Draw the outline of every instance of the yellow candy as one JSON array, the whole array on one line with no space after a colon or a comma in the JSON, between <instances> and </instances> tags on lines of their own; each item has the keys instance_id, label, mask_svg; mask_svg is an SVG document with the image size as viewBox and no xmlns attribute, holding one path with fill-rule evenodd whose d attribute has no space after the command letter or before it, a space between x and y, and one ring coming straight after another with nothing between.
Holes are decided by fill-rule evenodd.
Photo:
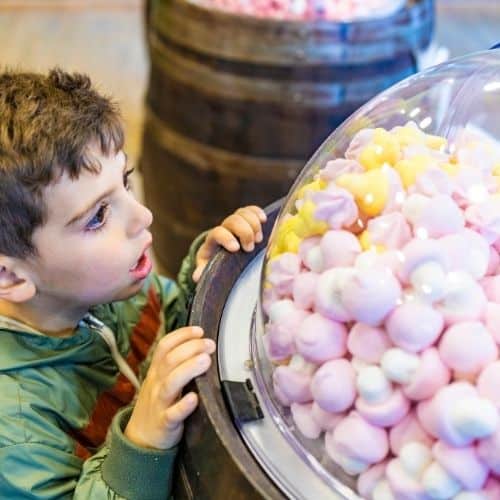
<instances>
[{"instance_id":1,"label":"yellow candy","mask_svg":"<svg viewBox=\"0 0 500 500\"><path fill-rule=\"evenodd\" d=\"M364 251L370 250L374 250L378 253L381 253L385 251L385 246L380 244L374 244L371 242L371 238L369 233L366 229L358 238L361 246Z\"/></svg>"},{"instance_id":2,"label":"yellow candy","mask_svg":"<svg viewBox=\"0 0 500 500\"><path fill-rule=\"evenodd\" d=\"M498 163L493 166L492 173L495 176L500 176L500 163Z\"/></svg>"},{"instance_id":3,"label":"yellow candy","mask_svg":"<svg viewBox=\"0 0 500 500\"><path fill-rule=\"evenodd\" d=\"M423 144L423 133L418 129L414 127L410 126L405 126L399 128L393 132L394 135L398 141L401 148L406 147L413 144Z\"/></svg>"},{"instance_id":4,"label":"yellow candy","mask_svg":"<svg viewBox=\"0 0 500 500\"><path fill-rule=\"evenodd\" d=\"M339 176L336 180L337 185L346 189L353 195L361 211L370 216L374 216L380 214L386 205L389 195L389 182L387 177L381 169L374 169L361 174L346 174Z\"/></svg>"},{"instance_id":5,"label":"yellow candy","mask_svg":"<svg viewBox=\"0 0 500 500\"><path fill-rule=\"evenodd\" d=\"M316 179L309 183L304 185L297 193L297 199L301 199L305 198L305 197L308 192L315 191L320 191L324 189L327 185L326 181L320 179Z\"/></svg>"},{"instance_id":6,"label":"yellow candy","mask_svg":"<svg viewBox=\"0 0 500 500\"><path fill-rule=\"evenodd\" d=\"M302 242L302 238L299 238L294 232L290 232L284 237L284 241L283 243L284 245L283 252L287 252L298 253L300 243Z\"/></svg>"},{"instance_id":7,"label":"yellow candy","mask_svg":"<svg viewBox=\"0 0 500 500\"><path fill-rule=\"evenodd\" d=\"M316 235L322 235L328 230L328 226L326 222L317 220L314 216L316 208L315 204L310 200L305 200L295 215L289 217L283 221L278 229L274 242L275 242L270 252L270 257L272 258L286 252L297 253L302 240L308 237Z\"/></svg>"},{"instance_id":8,"label":"yellow candy","mask_svg":"<svg viewBox=\"0 0 500 500\"><path fill-rule=\"evenodd\" d=\"M370 170L382 167L385 164L393 165L400 158L400 150L399 143L393 135L381 128L374 129L373 141L366 145L364 149L360 152L359 162L366 170Z\"/></svg>"},{"instance_id":9,"label":"yellow candy","mask_svg":"<svg viewBox=\"0 0 500 500\"><path fill-rule=\"evenodd\" d=\"M456 176L460 170L460 166L456 163L447 162L449 163L440 164L440 168L446 172L449 176Z\"/></svg>"},{"instance_id":10,"label":"yellow candy","mask_svg":"<svg viewBox=\"0 0 500 500\"><path fill-rule=\"evenodd\" d=\"M426 140L426 144L429 148L437 150L443 149L447 145L447 141L446 138L439 136L427 134L425 136Z\"/></svg>"},{"instance_id":11,"label":"yellow candy","mask_svg":"<svg viewBox=\"0 0 500 500\"><path fill-rule=\"evenodd\" d=\"M409 159L400 160L394 167L396 171L400 174L401 179L405 188L407 188L415 183L417 176L426 171L431 164L432 160L428 156L422 155L417 155Z\"/></svg>"},{"instance_id":12,"label":"yellow candy","mask_svg":"<svg viewBox=\"0 0 500 500\"><path fill-rule=\"evenodd\" d=\"M326 222L318 220L313 216L316 209L315 203L307 199L300 207L296 216L300 218L302 224L296 232L298 235L304 238L315 235L323 235L328 229L328 225Z\"/></svg>"},{"instance_id":13,"label":"yellow candy","mask_svg":"<svg viewBox=\"0 0 500 500\"><path fill-rule=\"evenodd\" d=\"M423 144L432 149L438 150L442 148L447 144L447 140L441 136L426 134L422 131L412 126L406 125L406 126L397 128L393 133L399 143L401 148L416 144Z\"/></svg>"}]
</instances>

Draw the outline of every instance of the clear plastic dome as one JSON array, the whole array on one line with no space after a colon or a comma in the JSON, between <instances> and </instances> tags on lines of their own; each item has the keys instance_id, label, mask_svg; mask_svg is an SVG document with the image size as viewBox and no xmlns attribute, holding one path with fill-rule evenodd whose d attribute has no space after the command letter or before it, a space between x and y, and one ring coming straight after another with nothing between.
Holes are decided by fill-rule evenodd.
<instances>
[{"instance_id":1,"label":"clear plastic dome","mask_svg":"<svg viewBox=\"0 0 500 500\"><path fill-rule=\"evenodd\" d=\"M334 131L305 166L285 201L270 238L263 267L253 339L253 353L259 381L277 425L304 460L335 490L347 497L392 498L458 498L461 492L482 491L500 499L500 357L500 50L492 50L457 59L415 75L374 98Z\"/></svg>"}]
</instances>

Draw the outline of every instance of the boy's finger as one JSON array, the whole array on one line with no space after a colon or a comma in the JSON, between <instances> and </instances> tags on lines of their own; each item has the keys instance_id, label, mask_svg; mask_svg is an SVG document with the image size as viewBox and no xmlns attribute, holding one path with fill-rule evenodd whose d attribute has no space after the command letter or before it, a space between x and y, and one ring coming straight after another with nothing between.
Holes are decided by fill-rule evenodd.
<instances>
[{"instance_id":1,"label":"boy's finger","mask_svg":"<svg viewBox=\"0 0 500 500\"><path fill-rule=\"evenodd\" d=\"M205 259L200 259L196 268L192 275L192 279L194 283L198 283L199 279L200 279L204 269L206 266L208 261Z\"/></svg>"},{"instance_id":2,"label":"boy's finger","mask_svg":"<svg viewBox=\"0 0 500 500\"><path fill-rule=\"evenodd\" d=\"M261 222L266 222L267 218L267 216L265 212L261 207L255 205L251 205L244 208L246 208L252 210L258 217Z\"/></svg>"},{"instance_id":3,"label":"boy's finger","mask_svg":"<svg viewBox=\"0 0 500 500\"><path fill-rule=\"evenodd\" d=\"M261 231L261 223L259 218L257 214L248 207L244 207L237 210L236 213L241 216L249 223L252 228L255 236Z\"/></svg>"},{"instance_id":4,"label":"boy's finger","mask_svg":"<svg viewBox=\"0 0 500 500\"><path fill-rule=\"evenodd\" d=\"M218 226L212 230L212 235L217 246L219 245L224 247L227 250L231 252L235 252L240 249L240 245L237 239L231 230L227 227L222 226Z\"/></svg>"},{"instance_id":5,"label":"boy's finger","mask_svg":"<svg viewBox=\"0 0 500 500\"><path fill-rule=\"evenodd\" d=\"M167 353L179 345L191 339L203 337L203 328L196 326L187 326L189 327L184 327L171 332L161 339L157 346L152 359L151 365L161 362Z\"/></svg>"},{"instance_id":6,"label":"boy's finger","mask_svg":"<svg viewBox=\"0 0 500 500\"><path fill-rule=\"evenodd\" d=\"M240 240L242 246L245 251L252 251L254 248L254 232L251 225L240 215L234 214L229 217L223 222L223 226L231 232L235 236Z\"/></svg>"},{"instance_id":7,"label":"boy's finger","mask_svg":"<svg viewBox=\"0 0 500 500\"><path fill-rule=\"evenodd\" d=\"M207 371L211 364L211 357L206 353L202 353L184 362L171 371L169 375L165 378L164 387L164 396L167 401L176 397L182 390L191 380Z\"/></svg>"},{"instance_id":8,"label":"boy's finger","mask_svg":"<svg viewBox=\"0 0 500 500\"><path fill-rule=\"evenodd\" d=\"M177 402L168 408L165 412L165 419L169 428L175 428L185 420L196 408L198 404L198 397L196 393L190 392L183 397Z\"/></svg>"},{"instance_id":9,"label":"boy's finger","mask_svg":"<svg viewBox=\"0 0 500 500\"><path fill-rule=\"evenodd\" d=\"M214 341L210 339L192 339L181 344L168 352L163 359L163 365L166 370L171 371L184 362L202 353L212 354L215 350L216 346Z\"/></svg>"}]
</instances>

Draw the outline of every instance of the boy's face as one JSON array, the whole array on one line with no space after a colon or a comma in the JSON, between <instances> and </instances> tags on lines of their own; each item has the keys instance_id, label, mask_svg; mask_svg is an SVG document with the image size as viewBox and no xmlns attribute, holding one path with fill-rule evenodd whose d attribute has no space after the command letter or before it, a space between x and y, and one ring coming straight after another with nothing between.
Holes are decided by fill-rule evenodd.
<instances>
[{"instance_id":1,"label":"boy's face","mask_svg":"<svg viewBox=\"0 0 500 500\"><path fill-rule=\"evenodd\" d=\"M72 180L65 174L55 183L48 186L44 191L44 199L48 209L47 223L33 231L33 242L38 252L37 256L29 261L29 271L37 290L38 298L44 303L71 308L89 307L95 305L128 298L139 291L144 279L151 270L151 261L147 253L153 239L148 229L152 221L152 213L135 199L128 186L126 156L122 151L105 158L100 152L94 151L95 156L103 166L98 174L83 170L77 180Z\"/></svg>"}]
</instances>

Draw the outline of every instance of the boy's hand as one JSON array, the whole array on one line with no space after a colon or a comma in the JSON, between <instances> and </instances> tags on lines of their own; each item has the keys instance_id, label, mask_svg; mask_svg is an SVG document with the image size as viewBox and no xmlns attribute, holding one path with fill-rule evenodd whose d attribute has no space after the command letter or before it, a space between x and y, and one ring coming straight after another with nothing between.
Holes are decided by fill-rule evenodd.
<instances>
[{"instance_id":1,"label":"boy's hand","mask_svg":"<svg viewBox=\"0 0 500 500\"><path fill-rule=\"evenodd\" d=\"M194 282L198 282L204 269L217 250L220 245L230 252L237 252L242 247L244 251L250 252L254 250L255 243L259 243L263 240L262 225L267 219L265 212L259 206L247 206L238 209L228 217L218 226L210 230L204 242L199 249L196 255L196 268L192 276Z\"/></svg>"},{"instance_id":2,"label":"boy's hand","mask_svg":"<svg viewBox=\"0 0 500 500\"><path fill-rule=\"evenodd\" d=\"M133 443L143 447L161 449L166 449L176 445L180 441L183 430L183 422L194 410L199 402L196 393L191 392L180 398L183 387L194 378L206 372L212 362L209 355L215 351L215 342L209 339L203 339L203 330L199 327L184 327L170 333L160 341L154 353L148 373L140 389L136 403L124 433Z\"/></svg>"}]
</instances>

